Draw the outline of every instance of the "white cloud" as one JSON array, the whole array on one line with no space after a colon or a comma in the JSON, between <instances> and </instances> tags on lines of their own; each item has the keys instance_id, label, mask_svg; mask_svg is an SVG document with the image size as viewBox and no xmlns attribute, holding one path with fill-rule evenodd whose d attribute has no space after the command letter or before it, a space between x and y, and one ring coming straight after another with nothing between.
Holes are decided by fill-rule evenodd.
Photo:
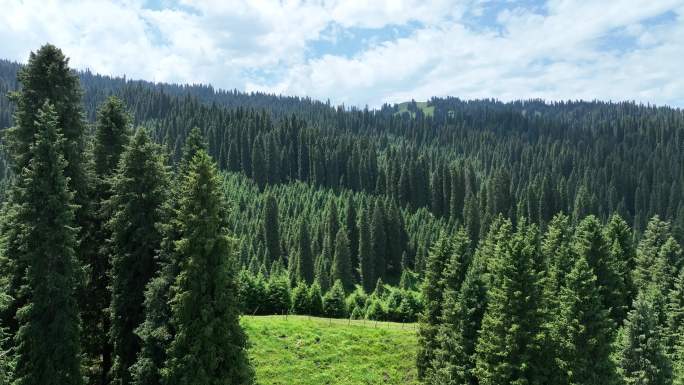
<instances>
[{"instance_id":1,"label":"white cloud","mask_svg":"<svg viewBox=\"0 0 684 385\"><path fill-rule=\"evenodd\" d=\"M493 97L505 100L536 97L551 99L626 99L684 106L684 66L680 63L684 50L684 0L608 0L599 2L552 0L533 10L521 7L498 11L496 28L471 28L473 16L482 16L488 3L478 0L449 1L381 0L370 2L359 0L178 0L178 6L160 10L144 8L143 0L104 1L75 1L5 0L0 15L0 57L25 61L30 51L49 41L61 47L77 68L90 68L97 72L158 81L209 83L222 87L311 96L339 103L377 106L382 103L449 95L467 98ZM316 52L311 45L316 40L336 41L339 36L348 39L353 28L380 28L417 23L410 35L372 45L350 56ZM636 42L625 49L601 39L616 33ZM647 20L668 11L675 13L675 20L661 25L646 24ZM353 35L359 40L369 37Z\"/></svg>"}]
</instances>

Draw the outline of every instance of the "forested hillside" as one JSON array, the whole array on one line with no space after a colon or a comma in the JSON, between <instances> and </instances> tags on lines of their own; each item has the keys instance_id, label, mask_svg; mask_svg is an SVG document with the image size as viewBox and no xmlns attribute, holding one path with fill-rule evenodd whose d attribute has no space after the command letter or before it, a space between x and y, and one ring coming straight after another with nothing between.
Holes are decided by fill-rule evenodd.
<instances>
[{"instance_id":1,"label":"forested hillside","mask_svg":"<svg viewBox=\"0 0 684 385\"><path fill-rule=\"evenodd\" d=\"M21 384L80 384L81 371L87 384L213 384L217 378L230 378L233 384L250 383L254 374L245 352L249 343L238 322L239 314L293 314L420 323L417 374L429 384L552 384L684 383L684 255L684 110L628 103L465 100L441 98L371 109L337 107L310 99L128 80L72 71L60 50L48 44L32 55L26 67L0 60L0 125L3 129L2 186L3 203L0 266L2 332L13 336L2 344L0 376L15 376ZM52 374L47 378L36 375L37 367ZM55 313L58 321L40 316Z\"/></svg>"}]
</instances>

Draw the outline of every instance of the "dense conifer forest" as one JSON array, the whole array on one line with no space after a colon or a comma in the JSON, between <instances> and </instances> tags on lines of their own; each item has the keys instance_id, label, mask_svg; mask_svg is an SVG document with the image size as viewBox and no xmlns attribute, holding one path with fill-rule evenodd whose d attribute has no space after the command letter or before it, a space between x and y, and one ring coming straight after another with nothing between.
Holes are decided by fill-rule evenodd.
<instances>
[{"instance_id":1,"label":"dense conifer forest","mask_svg":"<svg viewBox=\"0 0 684 385\"><path fill-rule=\"evenodd\" d=\"M468 100L445 98L362 109L295 97L218 90L206 85L159 84L74 71L59 48L47 44L31 54L26 65L0 60L0 126L2 130L0 252L0 384L34 385L81 384L250 384L255 374L246 352L250 342L238 322L241 315L296 314L419 324L418 376L427 384L684 384L684 110L631 103Z\"/></svg>"}]
</instances>

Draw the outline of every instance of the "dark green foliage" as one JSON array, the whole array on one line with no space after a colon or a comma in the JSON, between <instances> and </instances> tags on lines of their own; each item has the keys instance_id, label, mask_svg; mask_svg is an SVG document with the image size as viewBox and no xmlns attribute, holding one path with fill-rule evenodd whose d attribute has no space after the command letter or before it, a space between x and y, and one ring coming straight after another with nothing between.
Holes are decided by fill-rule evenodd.
<instances>
[{"instance_id":1,"label":"dark green foliage","mask_svg":"<svg viewBox=\"0 0 684 385\"><path fill-rule=\"evenodd\" d=\"M194 384L251 384L252 371L246 356L246 338L239 324L239 317L235 260L236 242L227 236L222 218L225 207L215 166L213 162L205 152L201 151L193 158L188 174L183 181L183 192L180 208L181 238L177 243L177 251L181 258L181 270L172 289L172 324L176 331L174 339L169 348L166 366L163 372L164 385Z\"/></svg>"},{"instance_id":2,"label":"dark green foliage","mask_svg":"<svg viewBox=\"0 0 684 385\"><path fill-rule=\"evenodd\" d=\"M39 112L33 126L36 132L35 143L28 147L27 163L19 175L16 202L19 206L15 224L21 229L21 259L27 267L20 294L27 301L17 312L16 316L20 326L15 338L17 356L15 385L82 385L82 376L80 364L79 334L80 330L78 309L74 289L76 285L75 263L76 233L74 219L73 195L68 189L65 175L66 161L61 152L64 145L64 138L58 131L58 116L55 108L46 102Z\"/></svg>"},{"instance_id":3,"label":"dark green foliage","mask_svg":"<svg viewBox=\"0 0 684 385\"><path fill-rule=\"evenodd\" d=\"M285 275L271 275L267 287L267 298L266 296L267 305L265 311L269 314L286 314L289 310L291 306L291 300L290 296L289 283Z\"/></svg>"},{"instance_id":4,"label":"dark green foliage","mask_svg":"<svg viewBox=\"0 0 684 385\"><path fill-rule=\"evenodd\" d=\"M310 314L314 316L319 316L323 314L323 301L322 296L321 289L318 283L314 282L309 289L309 293Z\"/></svg>"},{"instance_id":5,"label":"dark green foliage","mask_svg":"<svg viewBox=\"0 0 684 385\"><path fill-rule=\"evenodd\" d=\"M667 321L665 330L666 334L665 343L668 352L673 358L675 362L680 362L684 361L684 356L680 356L684 351L684 320L684 268L682 268L676 279L672 289L669 294L667 308Z\"/></svg>"},{"instance_id":6,"label":"dark green foliage","mask_svg":"<svg viewBox=\"0 0 684 385\"><path fill-rule=\"evenodd\" d=\"M542 289L540 275L535 262L538 258L537 241L537 232L534 226L520 225L515 233L511 233L511 221L504 221L497 235L495 250L491 263L493 282L488 292L488 305L482 321L482 327L476 349L476 366L474 371L481 385L538 383L542 369L547 363L542 357L538 339L543 321L541 310Z\"/></svg>"},{"instance_id":7,"label":"dark green foliage","mask_svg":"<svg viewBox=\"0 0 684 385\"><path fill-rule=\"evenodd\" d=\"M417 358L418 372L420 377L423 378L431 366L434 356L434 352L436 345L436 338L440 321L442 314L442 300L444 292L444 274L445 268L453 253L454 248L452 240L445 234L441 234L439 239L433 246L429 254L422 291L422 296L425 306L419 329L419 350Z\"/></svg>"},{"instance_id":8,"label":"dark green foliage","mask_svg":"<svg viewBox=\"0 0 684 385\"><path fill-rule=\"evenodd\" d=\"M265 202L263 218L263 232L268 260L263 261L268 265L281 257L280 242L280 235L278 215L278 206L276 201L273 196L268 195Z\"/></svg>"},{"instance_id":9,"label":"dark green foliage","mask_svg":"<svg viewBox=\"0 0 684 385\"><path fill-rule=\"evenodd\" d=\"M576 256L580 258L585 258L597 278L597 284L600 296L603 300L603 309L610 309L611 318L616 322L623 319L628 305L627 301L629 293L622 266L622 262L618 259L618 255L611 253L607 240L604 235L602 225L595 216L591 215L581 220L575 231L572 248Z\"/></svg>"},{"instance_id":10,"label":"dark green foliage","mask_svg":"<svg viewBox=\"0 0 684 385\"><path fill-rule=\"evenodd\" d=\"M556 358L554 363L557 367L550 381L555 384L588 384L605 385L616 384L618 379L610 354L614 324L607 309L603 307L602 299L598 291L597 280L585 258L580 256L566 278L565 283L560 292L558 314L552 322L550 333L557 345Z\"/></svg>"},{"instance_id":11,"label":"dark green foliage","mask_svg":"<svg viewBox=\"0 0 684 385\"><path fill-rule=\"evenodd\" d=\"M311 251L310 239L307 225L303 220L299 220L299 224L297 240L298 244L298 253L296 256L296 276L298 280L302 280L308 284L312 284L314 277L314 272L313 259Z\"/></svg>"},{"instance_id":12,"label":"dark green foliage","mask_svg":"<svg viewBox=\"0 0 684 385\"><path fill-rule=\"evenodd\" d=\"M477 258L470 264L463 283L457 291L452 289L444 292L444 308L436 338L436 349L431 367L427 376L429 383L442 385L477 384L477 379L473 371L475 367L475 349L479 332L486 307L487 301L486 296L487 290L484 278L484 262L481 258Z\"/></svg>"},{"instance_id":13,"label":"dark green foliage","mask_svg":"<svg viewBox=\"0 0 684 385\"><path fill-rule=\"evenodd\" d=\"M5 327L0 326L0 384L10 384L13 376L13 369L14 359L12 350L7 347L10 343ZM11 299L3 293L0 293L0 310L4 310L9 304Z\"/></svg>"},{"instance_id":14,"label":"dark green foliage","mask_svg":"<svg viewBox=\"0 0 684 385\"><path fill-rule=\"evenodd\" d=\"M370 228L367 211L362 213L359 222L359 249L358 253L359 257L359 274L361 279L361 283L363 287L367 292L371 292L376 281L375 268L375 262L372 245Z\"/></svg>"},{"instance_id":15,"label":"dark green foliage","mask_svg":"<svg viewBox=\"0 0 684 385\"><path fill-rule=\"evenodd\" d=\"M309 314L311 306L309 300L309 288L304 282L300 281L295 288L292 289L291 294L292 295L291 302L291 312L295 314Z\"/></svg>"},{"instance_id":16,"label":"dark green foliage","mask_svg":"<svg viewBox=\"0 0 684 385\"><path fill-rule=\"evenodd\" d=\"M168 184L166 172L159 149L143 130L139 130L134 136L126 150L122 155L117 172L112 181L112 196L106 209L112 214L108 227L111 232L112 270L111 336L114 352L114 365L112 371L112 381L117 384L124 385L131 383L130 367L134 364L141 345L140 337L135 334L135 329L145 320L144 305L146 285L156 272L155 255L160 246L162 238L159 225L164 216L162 211L167 195Z\"/></svg>"},{"instance_id":17,"label":"dark green foliage","mask_svg":"<svg viewBox=\"0 0 684 385\"><path fill-rule=\"evenodd\" d=\"M107 384L112 362L112 348L108 337L111 321L107 310L111 300L109 271L111 267L110 252L106 241L111 237L105 223L110 214L105 206L111 195L111 179L117 167L120 157L129 141L130 119L121 100L116 97L110 97L98 110L94 136L93 155L94 165L92 206L94 211L91 239L96 246L95 252L88 256L88 274L84 289L86 294L83 299L81 311L83 327L84 349L90 364L90 383Z\"/></svg>"},{"instance_id":18,"label":"dark green foliage","mask_svg":"<svg viewBox=\"0 0 684 385\"><path fill-rule=\"evenodd\" d=\"M378 298L379 297L373 295L369 298L366 312L365 317L370 320L383 321L386 319L387 312L384 306L382 299Z\"/></svg>"},{"instance_id":19,"label":"dark green foliage","mask_svg":"<svg viewBox=\"0 0 684 385\"><path fill-rule=\"evenodd\" d=\"M267 289L267 283L262 274L255 275L247 270L242 270L238 277L238 296L241 312L247 314L253 315L260 314L267 314L267 306L266 299L268 294Z\"/></svg>"},{"instance_id":20,"label":"dark green foliage","mask_svg":"<svg viewBox=\"0 0 684 385\"><path fill-rule=\"evenodd\" d=\"M335 245L335 254L331 271L331 279L334 281L340 280L343 288L346 292L350 292L353 288L354 285L351 270L350 247L346 229L342 228L337 233Z\"/></svg>"},{"instance_id":21,"label":"dark green foliage","mask_svg":"<svg viewBox=\"0 0 684 385\"><path fill-rule=\"evenodd\" d=\"M380 201L376 201L375 207L373 211L373 215L371 223L371 229L370 234L374 264L373 270L375 278L383 279L385 276L387 265L387 237L385 229L385 218L384 207Z\"/></svg>"},{"instance_id":22,"label":"dark green foliage","mask_svg":"<svg viewBox=\"0 0 684 385\"><path fill-rule=\"evenodd\" d=\"M653 291L658 289L654 289L641 291L635 300L633 307L626 318L624 326L618 335L616 352L618 369L626 384L652 384L667 385L672 383L672 363L665 353L665 347L658 323L658 317L653 300Z\"/></svg>"},{"instance_id":23,"label":"dark green foliage","mask_svg":"<svg viewBox=\"0 0 684 385\"><path fill-rule=\"evenodd\" d=\"M331 288L323 297L323 314L328 317L335 318L345 318L347 314L344 289L341 280L336 280Z\"/></svg>"}]
</instances>

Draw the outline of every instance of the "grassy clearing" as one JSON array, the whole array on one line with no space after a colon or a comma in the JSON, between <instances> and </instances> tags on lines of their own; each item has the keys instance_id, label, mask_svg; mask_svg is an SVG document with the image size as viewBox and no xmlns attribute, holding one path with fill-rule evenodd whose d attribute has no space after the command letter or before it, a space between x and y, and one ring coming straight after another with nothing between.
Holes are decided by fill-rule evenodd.
<instances>
[{"instance_id":1,"label":"grassy clearing","mask_svg":"<svg viewBox=\"0 0 684 385\"><path fill-rule=\"evenodd\" d=\"M417 107L422 110L425 116L433 116L435 107L433 106L428 106L428 102L416 102ZM401 114L405 112L409 112L408 110L408 106L411 102L405 102L398 104L398 111L394 114ZM415 113L410 111L411 116L415 118Z\"/></svg>"},{"instance_id":2,"label":"grassy clearing","mask_svg":"<svg viewBox=\"0 0 684 385\"><path fill-rule=\"evenodd\" d=\"M303 316L244 316L241 322L250 340L250 357L255 367L258 385L288 384L311 385L333 384L337 385L378 384L419 384L416 378L415 359L417 347L415 325L383 322L336 320Z\"/></svg>"}]
</instances>

